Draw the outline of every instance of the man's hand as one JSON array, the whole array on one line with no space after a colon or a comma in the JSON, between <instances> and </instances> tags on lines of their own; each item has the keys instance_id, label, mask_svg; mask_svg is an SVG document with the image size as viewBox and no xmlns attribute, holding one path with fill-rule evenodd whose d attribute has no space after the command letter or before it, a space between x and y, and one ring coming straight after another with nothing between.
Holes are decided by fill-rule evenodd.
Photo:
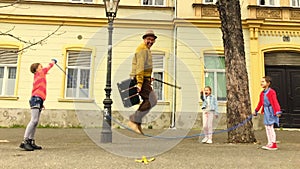
<instances>
[{"instance_id":1,"label":"man's hand","mask_svg":"<svg viewBox=\"0 0 300 169\"><path fill-rule=\"evenodd\" d=\"M136 86L138 94L141 90L141 87L137 86Z\"/></svg>"}]
</instances>

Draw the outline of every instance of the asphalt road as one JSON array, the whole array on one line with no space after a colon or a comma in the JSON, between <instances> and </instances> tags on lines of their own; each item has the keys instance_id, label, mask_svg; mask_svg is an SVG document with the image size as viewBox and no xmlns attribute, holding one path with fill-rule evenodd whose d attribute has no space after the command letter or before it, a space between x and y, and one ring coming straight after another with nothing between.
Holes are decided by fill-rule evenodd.
<instances>
[{"instance_id":1,"label":"asphalt road","mask_svg":"<svg viewBox=\"0 0 300 169\"><path fill-rule=\"evenodd\" d=\"M248 169L260 168L285 169L298 169L300 165L300 131L276 131L279 149L276 151L270 151L259 149L262 145L266 144L266 136L264 130L255 132L256 137L262 144L230 144L226 143L227 133L223 133L214 135L213 144L203 144L198 142L199 138L195 137L183 139L175 139L172 137L185 133L185 131L171 131L171 134L161 130L144 130L144 132L150 135L159 135L169 139L151 138L137 135L126 130L118 129L113 131L113 143L100 143L100 129L92 129L88 130L78 129L37 129L36 144L43 146L43 150L37 150L30 152L20 150L18 147L22 139L25 129L21 128L16 129L0 128L0 168L7 169L74 169L138 169L142 168L153 169L191 169L195 168L204 169L233 169L237 168ZM147 164L135 162L136 159L141 159L144 154L148 159L155 158L155 160ZM192 130L187 135L196 135L202 131L197 130Z\"/></svg>"}]
</instances>

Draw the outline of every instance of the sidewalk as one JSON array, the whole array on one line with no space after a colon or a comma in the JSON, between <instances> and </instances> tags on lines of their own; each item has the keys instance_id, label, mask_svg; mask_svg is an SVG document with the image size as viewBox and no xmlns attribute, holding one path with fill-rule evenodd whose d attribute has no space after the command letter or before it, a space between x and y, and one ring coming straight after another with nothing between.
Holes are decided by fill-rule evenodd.
<instances>
[{"instance_id":1,"label":"sidewalk","mask_svg":"<svg viewBox=\"0 0 300 169\"><path fill-rule=\"evenodd\" d=\"M202 144L198 142L198 137L194 137L186 139L166 139L150 138L134 134L127 130L118 129L113 131L113 143L100 144L100 135L101 129L92 129L88 130L78 129L37 129L36 143L43 146L43 150L38 150L31 152L22 151L18 147L22 139L25 129L16 129L0 128L0 151L0 169L33 169L37 168L42 169L108 169L112 168L117 169L138 169L142 168L153 169L191 169L195 168L204 169L208 168L227 169L241 168L246 169L258 168L262 169L266 168L279 169L294 169L299 168L300 160L300 131L276 131L279 144L279 150L275 151L268 151L260 149L261 146L266 144L265 130L255 132L256 138L263 144L226 144L227 133L223 133L214 135L214 143L210 145L206 144ZM185 131L171 131L170 133L160 130L144 130L145 134L154 135L160 134L164 136L172 137L176 134L184 134ZM155 161L145 164L135 162L135 159L142 157L143 154L149 157L155 157ZM192 130L188 135L200 134L200 130ZM9 142L2 142L5 140Z\"/></svg>"}]
</instances>

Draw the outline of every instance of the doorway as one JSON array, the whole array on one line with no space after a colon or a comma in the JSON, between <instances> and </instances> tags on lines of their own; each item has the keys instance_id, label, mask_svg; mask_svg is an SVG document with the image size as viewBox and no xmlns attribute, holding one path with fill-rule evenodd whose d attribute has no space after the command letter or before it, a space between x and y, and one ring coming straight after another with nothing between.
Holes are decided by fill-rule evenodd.
<instances>
[{"instance_id":1,"label":"doorway","mask_svg":"<svg viewBox=\"0 0 300 169\"><path fill-rule=\"evenodd\" d=\"M289 53L286 52L282 53L269 53L265 54L265 75L272 77L272 88L276 91L277 95L281 108L283 112L282 116L280 118L280 126L288 128L300 128L300 66L297 65L300 64L300 53Z\"/></svg>"}]
</instances>

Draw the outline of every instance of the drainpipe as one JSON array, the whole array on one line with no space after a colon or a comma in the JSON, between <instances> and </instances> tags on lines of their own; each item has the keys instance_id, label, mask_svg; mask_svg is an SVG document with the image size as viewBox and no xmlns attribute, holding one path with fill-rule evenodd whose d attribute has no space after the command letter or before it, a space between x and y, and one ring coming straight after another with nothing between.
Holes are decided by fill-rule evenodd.
<instances>
[{"instance_id":1,"label":"drainpipe","mask_svg":"<svg viewBox=\"0 0 300 169\"><path fill-rule=\"evenodd\" d=\"M173 30L173 63L174 81L173 83L176 85L177 85L177 27L174 22L177 18L177 0L174 0L174 10L173 25L174 23ZM172 112L170 122L171 120L170 128L172 129L176 129L175 123L176 121L176 117L175 119L176 113L176 95L177 89L175 88L173 88L173 92L172 107Z\"/></svg>"}]
</instances>

